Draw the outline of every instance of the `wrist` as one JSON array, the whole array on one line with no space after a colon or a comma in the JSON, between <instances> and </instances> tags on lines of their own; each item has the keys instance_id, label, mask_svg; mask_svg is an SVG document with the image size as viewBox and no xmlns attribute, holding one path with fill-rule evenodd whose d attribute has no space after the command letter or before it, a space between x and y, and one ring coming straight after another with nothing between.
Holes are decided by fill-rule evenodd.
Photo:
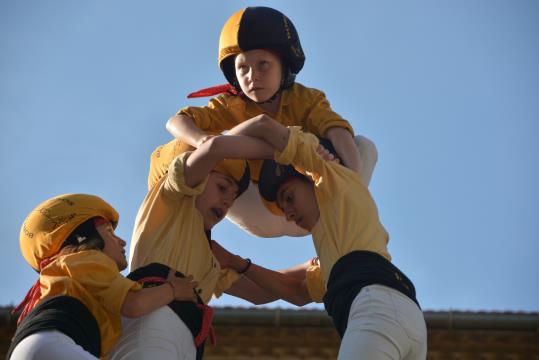
<instances>
[{"instance_id":1,"label":"wrist","mask_svg":"<svg viewBox=\"0 0 539 360\"><path fill-rule=\"evenodd\" d=\"M168 284L172 292L172 300L174 300L175 299L176 289L173 283L172 282L167 280L165 283Z\"/></svg>"}]
</instances>

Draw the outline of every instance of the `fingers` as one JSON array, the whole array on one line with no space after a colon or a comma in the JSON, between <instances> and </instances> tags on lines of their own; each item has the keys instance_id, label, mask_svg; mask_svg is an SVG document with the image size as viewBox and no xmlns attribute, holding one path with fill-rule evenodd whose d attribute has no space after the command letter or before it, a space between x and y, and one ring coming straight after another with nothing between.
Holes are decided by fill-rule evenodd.
<instances>
[{"instance_id":1,"label":"fingers","mask_svg":"<svg viewBox=\"0 0 539 360\"><path fill-rule=\"evenodd\" d=\"M340 163L340 159L330 152L325 148L321 145L318 145L316 152L317 150L317 152L324 160L333 162Z\"/></svg>"},{"instance_id":2,"label":"fingers","mask_svg":"<svg viewBox=\"0 0 539 360\"><path fill-rule=\"evenodd\" d=\"M335 156L331 153L325 148L321 145L318 145L317 149L316 150L319 155L325 160L331 161L335 161L336 160Z\"/></svg>"},{"instance_id":3,"label":"fingers","mask_svg":"<svg viewBox=\"0 0 539 360\"><path fill-rule=\"evenodd\" d=\"M189 275L189 276L183 278L179 278L180 280L184 282L189 286L192 288L194 288L198 286L198 282L193 280L193 276Z\"/></svg>"}]
</instances>

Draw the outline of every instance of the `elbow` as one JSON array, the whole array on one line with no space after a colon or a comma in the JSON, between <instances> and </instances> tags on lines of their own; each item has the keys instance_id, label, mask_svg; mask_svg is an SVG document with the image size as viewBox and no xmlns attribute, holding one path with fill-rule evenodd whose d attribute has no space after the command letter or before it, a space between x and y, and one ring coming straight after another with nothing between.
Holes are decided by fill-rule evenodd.
<instances>
[{"instance_id":1,"label":"elbow","mask_svg":"<svg viewBox=\"0 0 539 360\"><path fill-rule=\"evenodd\" d=\"M177 117L177 115L173 115L175 116L170 117L167 121L165 126L167 131L171 133L174 127L174 122L176 121Z\"/></svg>"},{"instance_id":2,"label":"elbow","mask_svg":"<svg viewBox=\"0 0 539 360\"><path fill-rule=\"evenodd\" d=\"M267 304L272 301L270 301L269 301L265 299L252 299L250 302L254 305L262 305ZM275 300L271 300L273 301Z\"/></svg>"}]
</instances>

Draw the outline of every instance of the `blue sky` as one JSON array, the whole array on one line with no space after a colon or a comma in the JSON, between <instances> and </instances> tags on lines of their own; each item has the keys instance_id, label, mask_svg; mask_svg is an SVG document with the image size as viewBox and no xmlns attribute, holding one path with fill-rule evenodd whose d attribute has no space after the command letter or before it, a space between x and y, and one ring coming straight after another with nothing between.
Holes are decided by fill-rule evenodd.
<instances>
[{"instance_id":1,"label":"blue sky","mask_svg":"<svg viewBox=\"0 0 539 360\"><path fill-rule=\"evenodd\" d=\"M0 151L2 170L0 180L0 224L4 236L0 265L0 305L19 303L37 276L23 260L18 247L19 230L25 216L37 203L57 194L73 192L93 193L109 201L122 214L117 233L130 240L135 214L145 194L149 155L155 147L171 139L164 122L182 106L206 104L207 99L186 100L186 93L225 81L217 65L217 48L220 29L230 14L246 6L269 5L287 14L297 27L307 59L297 81L324 90L334 109L352 123L355 131L375 141L380 155L370 189L378 205L381 219L390 234L389 249L396 264L414 280L421 305L428 310L539 311L538 265L539 163L539 3L535 1L465 0L449 1L350 1L334 2L305 0L264 2L256 1L78 1L65 0L37 1L8 0L0 2ZM283 268L314 256L310 238L255 239L225 220L214 229L213 237L232 250L270 268ZM249 306L246 302L226 296L212 303L216 305ZM270 306L289 306L282 301Z\"/></svg>"}]
</instances>

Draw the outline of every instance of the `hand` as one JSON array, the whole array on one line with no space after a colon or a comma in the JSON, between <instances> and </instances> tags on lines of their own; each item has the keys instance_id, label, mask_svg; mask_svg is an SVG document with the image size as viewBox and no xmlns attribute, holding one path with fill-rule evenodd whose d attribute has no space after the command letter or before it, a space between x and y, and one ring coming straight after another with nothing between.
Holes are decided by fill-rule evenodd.
<instances>
[{"instance_id":1,"label":"hand","mask_svg":"<svg viewBox=\"0 0 539 360\"><path fill-rule=\"evenodd\" d=\"M196 303L197 299L195 289L198 284L196 281L193 281L193 277L190 275L186 277L179 277L175 276L175 271L171 270L170 269L167 281L173 289L173 296L174 300L191 301Z\"/></svg>"},{"instance_id":2,"label":"hand","mask_svg":"<svg viewBox=\"0 0 539 360\"><path fill-rule=\"evenodd\" d=\"M338 157L336 157L326 149L326 148L319 144L316 151L324 160L333 162L340 163L340 161Z\"/></svg>"},{"instance_id":3,"label":"hand","mask_svg":"<svg viewBox=\"0 0 539 360\"><path fill-rule=\"evenodd\" d=\"M206 134L208 135L205 135L198 140L196 144L196 148L198 148L207 141L212 138L216 136L217 135Z\"/></svg>"},{"instance_id":4,"label":"hand","mask_svg":"<svg viewBox=\"0 0 539 360\"><path fill-rule=\"evenodd\" d=\"M214 255L220 264L222 269L232 269L237 271L243 269L245 265L245 260L239 256L232 253L227 250L214 240L211 240L211 245L212 251Z\"/></svg>"}]
</instances>

